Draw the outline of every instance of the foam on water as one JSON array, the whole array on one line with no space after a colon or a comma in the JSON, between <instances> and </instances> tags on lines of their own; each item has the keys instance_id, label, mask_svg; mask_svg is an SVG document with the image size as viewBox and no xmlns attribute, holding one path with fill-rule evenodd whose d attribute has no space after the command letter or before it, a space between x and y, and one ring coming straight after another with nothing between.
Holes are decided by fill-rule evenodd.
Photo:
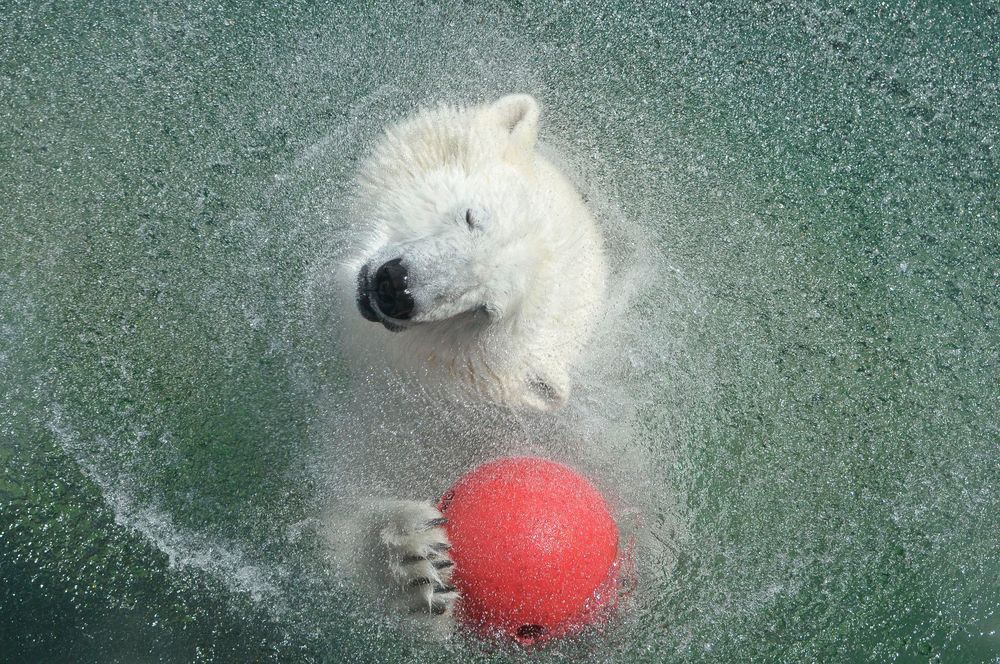
<instances>
[{"instance_id":1,"label":"foam on water","mask_svg":"<svg viewBox=\"0 0 1000 664\"><path fill-rule=\"evenodd\" d=\"M65 424L61 409L55 406L48 427L60 446L78 465L86 477L98 487L105 501L113 512L115 525L136 531L167 556L169 568L190 567L219 576L233 592L246 593L256 602L263 602L271 611L282 612L284 601L275 585L268 579L269 574L257 565L249 563L247 555L231 544L214 541L203 534L176 527L170 515L157 505L138 503L128 490L128 485L142 479L129 476L119 468L103 459L97 448L84 445L76 434ZM97 446L106 450L112 443L99 439Z\"/></svg>"}]
</instances>

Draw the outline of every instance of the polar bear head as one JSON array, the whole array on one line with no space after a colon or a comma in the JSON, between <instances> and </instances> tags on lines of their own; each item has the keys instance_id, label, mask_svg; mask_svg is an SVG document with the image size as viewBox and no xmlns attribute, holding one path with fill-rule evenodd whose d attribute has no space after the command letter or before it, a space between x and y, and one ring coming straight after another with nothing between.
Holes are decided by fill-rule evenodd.
<instances>
[{"instance_id":1,"label":"polar bear head","mask_svg":"<svg viewBox=\"0 0 1000 664\"><path fill-rule=\"evenodd\" d=\"M554 346L577 344L578 330L553 330L561 322L576 325L564 309L581 307L573 290L579 285L593 291L593 284L566 273L578 251L599 252L599 247L580 247L579 219L561 222L561 217L589 217L575 193L535 151L539 112L537 102L528 95L511 95L488 105L468 108L445 107L423 112L388 131L361 173L355 215L371 229L366 248L353 263L357 309L364 318L408 339L395 344L411 355L433 359L481 384L487 375L498 384L484 390L505 401L517 401L544 408L563 402L569 387L565 364L572 353ZM511 397L523 384L533 395Z\"/></svg>"}]
</instances>

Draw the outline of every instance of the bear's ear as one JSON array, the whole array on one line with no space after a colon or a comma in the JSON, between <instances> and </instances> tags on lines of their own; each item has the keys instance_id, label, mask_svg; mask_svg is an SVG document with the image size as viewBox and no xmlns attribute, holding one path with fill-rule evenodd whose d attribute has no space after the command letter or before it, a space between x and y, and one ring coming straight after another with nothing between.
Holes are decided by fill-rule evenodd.
<instances>
[{"instance_id":1,"label":"bear's ear","mask_svg":"<svg viewBox=\"0 0 1000 664\"><path fill-rule=\"evenodd\" d=\"M568 399L570 388L569 376L563 370L557 370L544 375L533 374L527 377L527 390L525 396L525 400L528 405L543 411L550 411L562 407Z\"/></svg>"},{"instance_id":2,"label":"bear's ear","mask_svg":"<svg viewBox=\"0 0 1000 664\"><path fill-rule=\"evenodd\" d=\"M529 153L533 151L536 143L539 114L538 104L532 96L522 94L504 96L488 107L487 111L490 121L494 128L500 130L507 140L508 153Z\"/></svg>"}]
</instances>

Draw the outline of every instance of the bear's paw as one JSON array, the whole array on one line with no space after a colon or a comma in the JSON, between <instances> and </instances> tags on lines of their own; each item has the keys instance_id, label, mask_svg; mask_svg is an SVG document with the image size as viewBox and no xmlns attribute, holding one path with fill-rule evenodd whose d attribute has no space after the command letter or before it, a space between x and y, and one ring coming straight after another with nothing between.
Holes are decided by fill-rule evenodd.
<instances>
[{"instance_id":1,"label":"bear's paw","mask_svg":"<svg viewBox=\"0 0 1000 664\"><path fill-rule=\"evenodd\" d=\"M397 501L387 522L378 534L387 555L389 576L398 594L394 600L399 608L412 614L439 617L446 621L450 620L458 594L451 580L454 563L449 554L451 546L444 528L446 520L436 508L427 501Z\"/></svg>"}]
</instances>

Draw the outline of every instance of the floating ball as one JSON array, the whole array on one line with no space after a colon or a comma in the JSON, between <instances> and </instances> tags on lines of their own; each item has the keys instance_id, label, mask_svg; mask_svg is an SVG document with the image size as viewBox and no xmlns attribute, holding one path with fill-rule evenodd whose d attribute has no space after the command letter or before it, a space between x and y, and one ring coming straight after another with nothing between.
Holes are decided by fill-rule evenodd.
<instances>
[{"instance_id":1,"label":"floating ball","mask_svg":"<svg viewBox=\"0 0 1000 664\"><path fill-rule=\"evenodd\" d=\"M463 476L442 498L437 506L448 520L446 529L452 545L451 554L455 564L452 580L461 595L455 615L463 622L485 633L507 635L524 644L566 634L594 620L602 608L612 605L616 594L615 565L618 549L618 530L603 498L585 478L564 465L534 457L503 458L480 466Z\"/></svg>"}]
</instances>

